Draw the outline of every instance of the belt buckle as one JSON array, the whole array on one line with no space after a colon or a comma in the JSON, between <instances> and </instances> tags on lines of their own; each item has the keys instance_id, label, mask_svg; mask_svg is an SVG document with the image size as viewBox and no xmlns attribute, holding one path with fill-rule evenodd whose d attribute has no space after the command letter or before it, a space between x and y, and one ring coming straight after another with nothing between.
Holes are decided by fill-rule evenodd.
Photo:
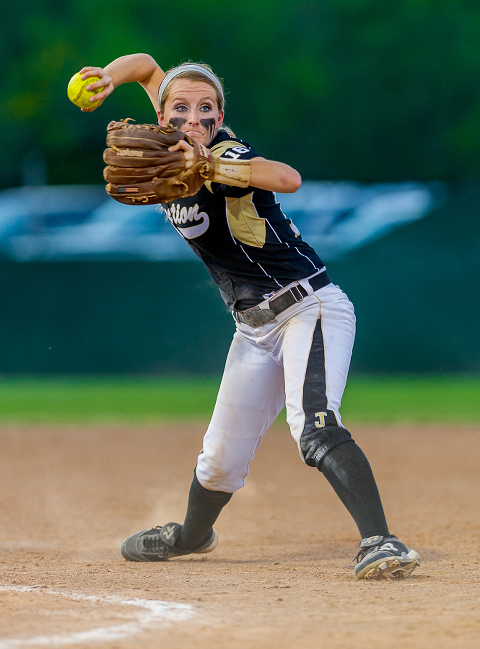
<instances>
[{"instance_id":1,"label":"belt buckle","mask_svg":"<svg viewBox=\"0 0 480 649\"><path fill-rule=\"evenodd\" d=\"M270 309L260 309L259 307L255 307L255 308L247 312L242 314L245 322L251 326L256 327L271 321L275 319L275 313Z\"/></svg>"}]
</instances>

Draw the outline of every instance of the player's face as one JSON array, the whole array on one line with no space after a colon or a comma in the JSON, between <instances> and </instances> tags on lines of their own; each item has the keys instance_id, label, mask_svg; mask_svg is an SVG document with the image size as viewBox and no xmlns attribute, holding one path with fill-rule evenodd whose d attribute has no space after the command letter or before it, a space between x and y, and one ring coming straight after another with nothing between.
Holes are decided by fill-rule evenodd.
<instances>
[{"instance_id":1,"label":"player's face","mask_svg":"<svg viewBox=\"0 0 480 649\"><path fill-rule=\"evenodd\" d=\"M212 140L217 130L223 122L224 112L219 110L217 103L217 97L214 88L206 82L183 79L178 79L173 82L168 96L165 102L164 113L158 113L159 125L171 124L201 144L208 146Z\"/></svg>"}]
</instances>

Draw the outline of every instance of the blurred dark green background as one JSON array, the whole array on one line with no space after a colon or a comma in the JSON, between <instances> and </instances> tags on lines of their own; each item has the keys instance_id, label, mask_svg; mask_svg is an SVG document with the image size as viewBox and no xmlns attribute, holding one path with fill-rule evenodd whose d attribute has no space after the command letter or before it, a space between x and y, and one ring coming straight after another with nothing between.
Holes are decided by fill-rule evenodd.
<instances>
[{"instance_id":1,"label":"blurred dark green background","mask_svg":"<svg viewBox=\"0 0 480 649\"><path fill-rule=\"evenodd\" d=\"M46 155L48 183L102 182L102 153L106 124L112 119L130 116L139 121L156 121L149 99L136 84L120 87L102 108L91 115L82 113L66 100L66 85L72 74L85 65L104 65L122 54L147 51L166 69L188 59L207 61L224 78L227 91L227 122L268 157L286 159L307 178L372 181L405 179L455 181L478 178L480 170L478 147L480 131L480 4L475 0L300 0L293 2L285 0L190 0L168 5L147 0L139 4L123 0L55 0L10 2L2 13L1 57L3 78L0 108L2 119L2 149L6 154L0 178L0 187L20 185L22 160L33 150Z\"/></svg>"},{"instance_id":2,"label":"blurred dark green background","mask_svg":"<svg viewBox=\"0 0 480 649\"><path fill-rule=\"evenodd\" d=\"M288 162L310 180L350 180L362 182L441 181L448 189L446 203L421 221L409 225L329 265L330 276L345 289L357 307L358 333L352 369L359 372L478 372L480 368L479 330L480 207L480 5L477 0L299 0L294 3L283 0L185 0L180 4L113 0L25 1L5 7L0 45L3 85L0 95L2 164L0 174L0 188L15 187L29 181L35 168L48 184L102 183L105 130L108 121L131 116L139 122L154 122L156 117L147 96L136 83L121 87L93 114L84 114L68 101L65 90L70 77L84 65L103 65L123 54L143 51L153 55L164 69L189 59L208 62L225 81L227 93L227 123L264 156ZM1 263L0 373L113 373L220 372L234 325L201 266L194 263L41 262L37 263Z\"/></svg>"}]
</instances>

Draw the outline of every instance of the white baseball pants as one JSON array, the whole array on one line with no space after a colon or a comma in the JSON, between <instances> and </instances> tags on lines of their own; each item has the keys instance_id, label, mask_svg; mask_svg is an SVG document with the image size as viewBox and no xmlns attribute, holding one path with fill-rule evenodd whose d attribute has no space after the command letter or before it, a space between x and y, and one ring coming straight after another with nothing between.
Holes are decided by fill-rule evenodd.
<instances>
[{"instance_id":1,"label":"white baseball pants","mask_svg":"<svg viewBox=\"0 0 480 649\"><path fill-rule=\"evenodd\" d=\"M330 284L314 292L308 282L300 281L309 295L277 316L276 320L254 328L238 322L229 353L212 418L203 440L203 449L198 458L196 473L199 482L207 489L232 493L244 485L250 464L266 433L285 405L287 420L292 436L297 443L301 459L305 460L299 444L307 417L316 417L314 426L323 427L326 419L331 425L342 427L339 411L348 373L355 334L355 318L353 305L343 291L336 285Z\"/></svg>"}]
</instances>

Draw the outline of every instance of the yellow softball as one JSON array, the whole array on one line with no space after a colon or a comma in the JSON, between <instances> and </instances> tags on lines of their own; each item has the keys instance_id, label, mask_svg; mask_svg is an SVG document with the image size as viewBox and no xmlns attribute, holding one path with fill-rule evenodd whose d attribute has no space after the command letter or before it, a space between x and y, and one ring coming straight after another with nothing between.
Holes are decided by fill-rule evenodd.
<instances>
[{"instance_id":1,"label":"yellow softball","mask_svg":"<svg viewBox=\"0 0 480 649\"><path fill-rule=\"evenodd\" d=\"M76 73L69 81L67 89L68 98L77 106L81 108L90 108L95 107L101 102L89 102L89 98L104 89L103 88L99 88L92 91L87 91L86 87L90 84L99 80L99 76L94 76L83 80L80 73Z\"/></svg>"}]
</instances>

